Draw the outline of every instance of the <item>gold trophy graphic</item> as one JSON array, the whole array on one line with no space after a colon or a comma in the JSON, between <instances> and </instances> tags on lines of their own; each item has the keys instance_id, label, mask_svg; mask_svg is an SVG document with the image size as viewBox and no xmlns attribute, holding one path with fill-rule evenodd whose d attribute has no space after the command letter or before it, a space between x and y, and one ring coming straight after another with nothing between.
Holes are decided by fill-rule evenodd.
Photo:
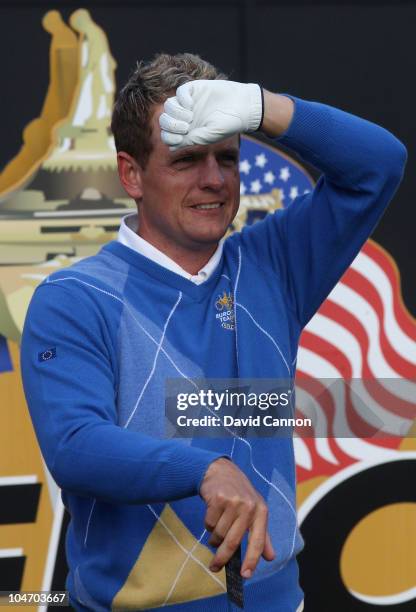
<instances>
[{"instance_id":1,"label":"gold trophy graphic","mask_svg":"<svg viewBox=\"0 0 416 612\"><path fill-rule=\"evenodd\" d=\"M69 265L73 259L94 254L102 245L115 237L121 217L136 206L122 190L117 179L114 142L109 128L115 88L114 72L117 65L111 54L105 33L92 19L87 9L79 9L70 16L71 28L66 25L57 11L48 11L41 24L51 35L50 58L50 82L41 114L26 127L23 134L24 144L15 158L9 162L0 177L0 288L2 306L0 318L0 334L18 342L27 305L35 286L55 268Z\"/></svg>"},{"instance_id":2,"label":"gold trophy graphic","mask_svg":"<svg viewBox=\"0 0 416 612\"><path fill-rule=\"evenodd\" d=\"M49 58L50 72L49 84L40 114L24 128L22 148L6 166L0 176L0 393L7 408L1 417L0 436L1 455L0 492L3 507L10 507L10 516L3 516L0 526L0 590L49 590L52 582L63 517L63 507L58 489L44 464L34 435L23 394L19 370L19 344L27 308L36 286L53 271L83 257L94 254L105 243L115 238L121 216L136 208L119 186L114 143L109 128L115 88L115 62L111 54L106 34L93 20L87 10L79 9L71 15L68 27L57 10L46 12L41 24L51 37Z\"/></svg>"}]
</instances>

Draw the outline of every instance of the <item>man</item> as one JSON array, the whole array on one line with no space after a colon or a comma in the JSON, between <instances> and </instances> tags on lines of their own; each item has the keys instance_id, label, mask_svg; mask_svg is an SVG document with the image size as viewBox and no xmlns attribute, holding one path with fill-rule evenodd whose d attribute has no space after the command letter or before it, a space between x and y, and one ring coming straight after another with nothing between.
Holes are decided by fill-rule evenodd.
<instances>
[{"instance_id":1,"label":"man","mask_svg":"<svg viewBox=\"0 0 416 612\"><path fill-rule=\"evenodd\" d=\"M29 309L22 342L22 370L26 396L45 461L63 492L63 500L71 515L67 541L71 603L76 610L160 609L168 604L173 611L228 611L223 567L242 543L245 609L285 612L301 611L303 596L299 586L296 556L303 544L295 520L295 467L291 439L247 439L237 438L178 440L164 438L164 387L166 378L294 378L299 333L361 248L401 180L406 154L403 145L381 127L327 106L264 91L258 85L229 82L199 57L185 54L176 56L160 55L148 64L139 64L116 101L112 124L118 155L120 181L138 206L138 216L124 218L118 240L107 245L96 255L52 275L38 288ZM238 148L240 132L259 129L292 149L323 172L313 192L299 197L291 206L223 241L222 237L237 212L239 200ZM226 330L215 319L215 302L224 293L232 298L233 324Z\"/></svg>"}]
</instances>

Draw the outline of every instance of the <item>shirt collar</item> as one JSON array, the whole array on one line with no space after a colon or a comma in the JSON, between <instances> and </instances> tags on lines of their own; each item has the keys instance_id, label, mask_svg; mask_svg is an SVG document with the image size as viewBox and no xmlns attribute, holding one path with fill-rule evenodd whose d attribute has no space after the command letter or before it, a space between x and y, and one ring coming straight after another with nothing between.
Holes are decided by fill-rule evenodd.
<instances>
[{"instance_id":1,"label":"shirt collar","mask_svg":"<svg viewBox=\"0 0 416 612\"><path fill-rule=\"evenodd\" d=\"M224 238L220 241L216 250L212 256L202 269L195 275L190 274L169 257L161 251L142 238L137 234L138 224L138 216L136 212L123 217L118 234L118 241L129 248L130 248L158 264L198 285L207 280L211 275L219 263L222 255L223 245Z\"/></svg>"}]
</instances>

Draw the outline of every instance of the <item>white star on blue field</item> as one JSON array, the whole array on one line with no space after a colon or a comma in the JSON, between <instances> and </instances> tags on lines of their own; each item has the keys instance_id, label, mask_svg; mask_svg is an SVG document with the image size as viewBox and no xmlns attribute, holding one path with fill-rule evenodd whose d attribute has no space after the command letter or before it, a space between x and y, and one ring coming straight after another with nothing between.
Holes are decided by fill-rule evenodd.
<instances>
[{"instance_id":1,"label":"white star on blue field","mask_svg":"<svg viewBox=\"0 0 416 612\"><path fill-rule=\"evenodd\" d=\"M250 140L243 136L241 141L240 160L239 168L240 172L240 195L255 196L268 193L273 189L277 188L281 190L283 206L288 206L299 196L310 192L313 187L312 181L305 171L277 150L265 146L261 143Z\"/></svg>"}]
</instances>

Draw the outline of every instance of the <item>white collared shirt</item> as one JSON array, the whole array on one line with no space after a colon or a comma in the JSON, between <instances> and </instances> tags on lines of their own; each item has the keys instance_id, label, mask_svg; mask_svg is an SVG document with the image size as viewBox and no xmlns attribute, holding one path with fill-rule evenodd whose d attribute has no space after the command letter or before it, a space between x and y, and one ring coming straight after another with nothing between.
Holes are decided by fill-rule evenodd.
<instances>
[{"instance_id":1,"label":"white collared shirt","mask_svg":"<svg viewBox=\"0 0 416 612\"><path fill-rule=\"evenodd\" d=\"M223 239L220 241L216 250L212 256L202 269L196 275L192 275L185 270L169 257L161 251L142 238L137 234L138 224L138 216L136 212L126 216L122 219L118 235L118 241L121 243L169 270L189 280L198 285L207 280L216 268L221 258L223 247Z\"/></svg>"}]
</instances>

